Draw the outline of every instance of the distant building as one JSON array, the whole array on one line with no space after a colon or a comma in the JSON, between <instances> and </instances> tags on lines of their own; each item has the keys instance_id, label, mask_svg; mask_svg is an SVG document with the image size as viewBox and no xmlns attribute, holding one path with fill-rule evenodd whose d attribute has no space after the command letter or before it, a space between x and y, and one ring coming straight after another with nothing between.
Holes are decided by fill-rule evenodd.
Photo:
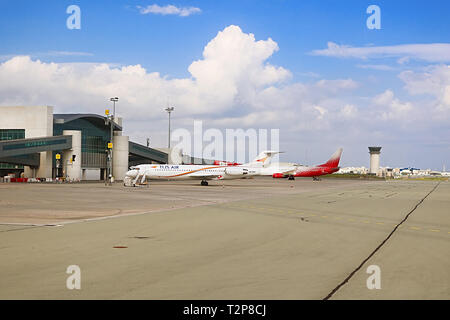
<instances>
[{"instance_id":1,"label":"distant building","mask_svg":"<svg viewBox=\"0 0 450 320\"><path fill-rule=\"evenodd\" d=\"M337 173L338 174L367 174L369 170L367 168L363 167L343 167L345 168L341 168Z\"/></svg>"}]
</instances>

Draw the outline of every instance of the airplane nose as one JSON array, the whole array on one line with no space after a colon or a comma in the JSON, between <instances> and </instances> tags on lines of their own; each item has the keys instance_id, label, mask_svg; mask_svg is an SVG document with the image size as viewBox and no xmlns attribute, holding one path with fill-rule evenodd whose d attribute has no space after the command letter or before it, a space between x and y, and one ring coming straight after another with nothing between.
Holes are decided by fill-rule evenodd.
<instances>
[{"instance_id":1,"label":"airplane nose","mask_svg":"<svg viewBox=\"0 0 450 320\"><path fill-rule=\"evenodd\" d=\"M126 175L127 177L131 177L135 178L137 176L138 172L137 170L130 170L128 171L127 171Z\"/></svg>"}]
</instances>

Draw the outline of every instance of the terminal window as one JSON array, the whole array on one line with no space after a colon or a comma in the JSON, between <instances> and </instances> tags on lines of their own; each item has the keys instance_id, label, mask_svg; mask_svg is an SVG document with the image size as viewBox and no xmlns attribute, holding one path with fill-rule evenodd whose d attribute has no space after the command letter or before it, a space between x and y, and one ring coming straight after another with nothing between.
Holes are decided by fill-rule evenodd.
<instances>
[{"instance_id":1,"label":"terminal window","mask_svg":"<svg viewBox=\"0 0 450 320\"><path fill-rule=\"evenodd\" d=\"M3 140L7 140L24 139L25 137L25 130L23 129L0 129L0 141Z\"/></svg>"},{"instance_id":2,"label":"terminal window","mask_svg":"<svg viewBox=\"0 0 450 320\"><path fill-rule=\"evenodd\" d=\"M25 139L25 129L0 129L0 141L5 140ZM17 165L5 163L0 163L0 169L23 169L23 165Z\"/></svg>"}]
</instances>

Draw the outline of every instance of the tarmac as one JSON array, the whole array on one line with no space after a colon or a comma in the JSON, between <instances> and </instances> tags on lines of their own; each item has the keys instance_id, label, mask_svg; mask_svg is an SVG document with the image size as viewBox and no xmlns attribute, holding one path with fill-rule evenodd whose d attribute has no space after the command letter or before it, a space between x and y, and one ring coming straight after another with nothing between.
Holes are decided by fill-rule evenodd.
<instances>
[{"instance_id":1,"label":"tarmac","mask_svg":"<svg viewBox=\"0 0 450 320\"><path fill-rule=\"evenodd\" d=\"M107 186L101 183L59 184L0 184L0 299L296 299L450 299L450 183L446 181L379 181L324 179L318 182L307 179L286 180L263 178L210 182L209 187L200 186L198 181L151 182L148 187L126 188L119 184ZM81 273L81 289L67 289L66 282L69 276L66 269L72 265L79 266ZM379 289L368 289L369 266L379 266Z\"/></svg>"}]
</instances>

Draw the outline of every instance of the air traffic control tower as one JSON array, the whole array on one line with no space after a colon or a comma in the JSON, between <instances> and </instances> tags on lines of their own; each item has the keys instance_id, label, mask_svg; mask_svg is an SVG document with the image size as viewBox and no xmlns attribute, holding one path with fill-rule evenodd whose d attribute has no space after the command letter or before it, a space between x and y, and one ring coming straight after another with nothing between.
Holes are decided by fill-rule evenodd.
<instances>
[{"instance_id":1,"label":"air traffic control tower","mask_svg":"<svg viewBox=\"0 0 450 320\"><path fill-rule=\"evenodd\" d=\"M380 167L380 159L381 147L369 147L370 159L370 169L369 173L377 175Z\"/></svg>"}]
</instances>

